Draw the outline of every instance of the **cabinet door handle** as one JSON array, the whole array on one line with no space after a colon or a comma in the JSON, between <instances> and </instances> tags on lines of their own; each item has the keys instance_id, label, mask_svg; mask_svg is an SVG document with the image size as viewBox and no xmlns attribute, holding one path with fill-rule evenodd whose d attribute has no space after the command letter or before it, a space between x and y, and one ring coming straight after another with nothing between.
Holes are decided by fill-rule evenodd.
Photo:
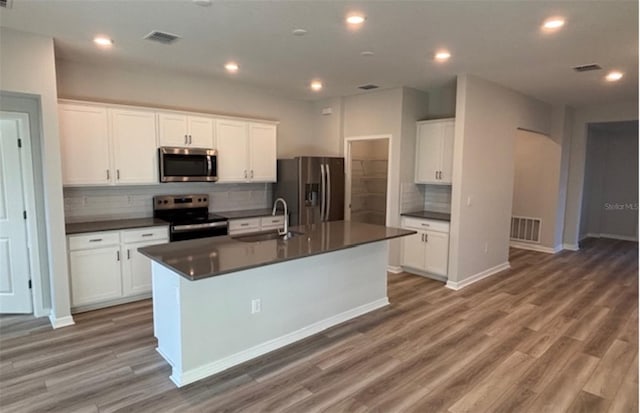
<instances>
[{"instance_id":1,"label":"cabinet door handle","mask_svg":"<svg viewBox=\"0 0 640 413\"><path fill-rule=\"evenodd\" d=\"M110 172L107 168L106 173L106 179L109 180L110 180Z\"/></svg>"},{"instance_id":2,"label":"cabinet door handle","mask_svg":"<svg viewBox=\"0 0 640 413\"><path fill-rule=\"evenodd\" d=\"M421 234L421 241L424 242L424 234Z\"/></svg>"},{"instance_id":3,"label":"cabinet door handle","mask_svg":"<svg viewBox=\"0 0 640 413\"><path fill-rule=\"evenodd\" d=\"M244 227L246 226L249 226L249 223L243 223L239 225Z\"/></svg>"},{"instance_id":4,"label":"cabinet door handle","mask_svg":"<svg viewBox=\"0 0 640 413\"><path fill-rule=\"evenodd\" d=\"M90 239L89 242L100 242L104 240L102 238L98 238L96 239Z\"/></svg>"},{"instance_id":5,"label":"cabinet door handle","mask_svg":"<svg viewBox=\"0 0 640 413\"><path fill-rule=\"evenodd\" d=\"M117 261L120 261L120 251L117 251L116 253L117 257Z\"/></svg>"},{"instance_id":6,"label":"cabinet door handle","mask_svg":"<svg viewBox=\"0 0 640 413\"><path fill-rule=\"evenodd\" d=\"M130 256L130 251L131 250L127 249L127 258L129 261L131 257Z\"/></svg>"},{"instance_id":7,"label":"cabinet door handle","mask_svg":"<svg viewBox=\"0 0 640 413\"><path fill-rule=\"evenodd\" d=\"M253 180L254 175L254 171L252 170L251 169L250 176Z\"/></svg>"},{"instance_id":8,"label":"cabinet door handle","mask_svg":"<svg viewBox=\"0 0 640 413\"><path fill-rule=\"evenodd\" d=\"M244 170L244 178L247 179L248 175L247 174L247 170Z\"/></svg>"},{"instance_id":9,"label":"cabinet door handle","mask_svg":"<svg viewBox=\"0 0 640 413\"><path fill-rule=\"evenodd\" d=\"M144 233L146 234L141 234L142 237L148 237L154 235L151 233Z\"/></svg>"},{"instance_id":10,"label":"cabinet door handle","mask_svg":"<svg viewBox=\"0 0 640 413\"><path fill-rule=\"evenodd\" d=\"M438 171L435 171L435 178L437 181L438 177Z\"/></svg>"},{"instance_id":11,"label":"cabinet door handle","mask_svg":"<svg viewBox=\"0 0 640 413\"><path fill-rule=\"evenodd\" d=\"M188 144L188 135L185 134L184 137L184 141L185 145Z\"/></svg>"},{"instance_id":12,"label":"cabinet door handle","mask_svg":"<svg viewBox=\"0 0 640 413\"><path fill-rule=\"evenodd\" d=\"M425 235L425 242L429 243L428 242L428 233L423 234Z\"/></svg>"},{"instance_id":13,"label":"cabinet door handle","mask_svg":"<svg viewBox=\"0 0 640 413\"><path fill-rule=\"evenodd\" d=\"M192 135L189 135L189 144L192 144Z\"/></svg>"},{"instance_id":14,"label":"cabinet door handle","mask_svg":"<svg viewBox=\"0 0 640 413\"><path fill-rule=\"evenodd\" d=\"M118 168L116 171L116 176L117 180L120 180L120 172Z\"/></svg>"}]
</instances>

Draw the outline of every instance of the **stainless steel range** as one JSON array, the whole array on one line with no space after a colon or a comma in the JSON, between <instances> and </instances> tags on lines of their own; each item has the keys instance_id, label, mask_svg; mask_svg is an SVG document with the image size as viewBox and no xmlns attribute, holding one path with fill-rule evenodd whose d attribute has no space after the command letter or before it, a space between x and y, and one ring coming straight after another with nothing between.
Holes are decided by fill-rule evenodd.
<instances>
[{"instance_id":1,"label":"stainless steel range","mask_svg":"<svg viewBox=\"0 0 640 413\"><path fill-rule=\"evenodd\" d=\"M198 195L170 195L156 196L153 198L154 208L154 217L160 219L170 222L170 241L176 241L192 239L228 235L228 219L208 212L209 200L208 194L200 194Z\"/></svg>"}]
</instances>

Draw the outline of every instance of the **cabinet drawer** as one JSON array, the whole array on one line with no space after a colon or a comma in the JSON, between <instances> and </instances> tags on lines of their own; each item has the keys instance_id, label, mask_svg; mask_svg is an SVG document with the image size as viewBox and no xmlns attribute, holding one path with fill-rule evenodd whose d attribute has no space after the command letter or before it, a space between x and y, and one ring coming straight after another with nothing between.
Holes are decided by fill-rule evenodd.
<instances>
[{"instance_id":1,"label":"cabinet drawer","mask_svg":"<svg viewBox=\"0 0 640 413\"><path fill-rule=\"evenodd\" d=\"M122 243L133 243L164 239L168 240L168 227L164 226L157 227L150 227L138 229L124 230L122 232Z\"/></svg>"},{"instance_id":2,"label":"cabinet drawer","mask_svg":"<svg viewBox=\"0 0 640 413\"><path fill-rule=\"evenodd\" d=\"M435 220L420 219L416 218L404 217L402 220L402 226L412 229L424 230L428 230L448 233L450 224L448 222Z\"/></svg>"},{"instance_id":3,"label":"cabinet drawer","mask_svg":"<svg viewBox=\"0 0 640 413\"><path fill-rule=\"evenodd\" d=\"M229 232L231 235L248 232L254 232L260 230L260 218L251 218L247 219L241 219L229 220L228 226Z\"/></svg>"},{"instance_id":4,"label":"cabinet drawer","mask_svg":"<svg viewBox=\"0 0 640 413\"><path fill-rule=\"evenodd\" d=\"M68 236L68 246L70 251L78 250L99 248L107 246L116 245L120 243L119 231L107 231L103 232L98 232L80 235Z\"/></svg>"},{"instance_id":5,"label":"cabinet drawer","mask_svg":"<svg viewBox=\"0 0 640 413\"><path fill-rule=\"evenodd\" d=\"M281 216L270 216L262 217L260 218L261 224L261 229L265 230L268 229L273 229L280 228L284 226L284 217L283 215Z\"/></svg>"}]
</instances>

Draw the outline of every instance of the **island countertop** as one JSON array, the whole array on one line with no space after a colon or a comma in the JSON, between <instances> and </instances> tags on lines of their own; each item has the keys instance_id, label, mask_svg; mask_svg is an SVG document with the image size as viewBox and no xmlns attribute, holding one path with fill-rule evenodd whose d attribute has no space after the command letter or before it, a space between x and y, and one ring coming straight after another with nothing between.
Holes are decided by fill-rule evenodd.
<instances>
[{"instance_id":1,"label":"island countertop","mask_svg":"<svg viewBox=\"0 0 640 413\"><path fill-rule=\"evenodd\" d=\"M197 239L170 243L141 248L137 250L151 259L190 280L196 280L235 272L296 259L317 255L354 247L364 244L396 238L417 233L413 231L376 225L346 221L335 221L305 226L290 227L290 230L303 233L288 240L272 240L253 242L243 242L228 236Z\"/></svg>"}]
</instances>

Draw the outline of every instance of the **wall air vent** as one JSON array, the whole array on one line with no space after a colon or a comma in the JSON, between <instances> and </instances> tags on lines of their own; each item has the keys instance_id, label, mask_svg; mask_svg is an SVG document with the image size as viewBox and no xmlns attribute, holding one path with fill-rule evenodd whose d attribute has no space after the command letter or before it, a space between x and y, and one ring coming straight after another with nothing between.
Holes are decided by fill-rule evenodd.
<instances>
[{"instance_id":1,"label":"wall air vent","mask_svg":"<svg viewBox=\"0 0 640 413\"><path fill-rule=\"evenodd\" d=\"M171 44L180 39L180 36L173 34L165 32L157 31L153 31L145 36L144 39L157 42L164 44Z\"/></svg>"},{"instance_id":2,"label":"wall air vent","mask_svg":"<svg viewBox=\"0 0 640 413\"><path fill-rule=\"evenodd\" d=\"M511 223L511 229L510 238L514 241L519 241L539 243L540 242L541 228L541 219L539 218L522 217L518 216L512 216Z\"/></svg>"},{"instance_id":3,"label":"wall air vent","mask_svg":"<svg viewBox=\"0 0 640 413\"><path fill-rule=\"evenodd\" d=\"M13 5L13 0L0 0L0 7L8 9L11 9Z\"/></svg>"},{"instance_id":4,"label":"wall air vent","mask_svg":"<svg viewBox=\"0 0 640 413\"><path fill-rule=\"evenodd\" d=\"M364 90L369 90L378 88L379 86L372 84L368 84L360 86L357 88Z\"/></svg>"},{"instance_id":5,"label":"wall air vent","mask_svg":"<svg viewBox=\"0 0 640 413\"><path fill-rule=\"evenodd\" d=\"M603 68L597 64L585 64L587 65L582 65L573 67L573 69L577 72L584 72L597 70L601 70Z\"/></svg>"}]
</instances>

